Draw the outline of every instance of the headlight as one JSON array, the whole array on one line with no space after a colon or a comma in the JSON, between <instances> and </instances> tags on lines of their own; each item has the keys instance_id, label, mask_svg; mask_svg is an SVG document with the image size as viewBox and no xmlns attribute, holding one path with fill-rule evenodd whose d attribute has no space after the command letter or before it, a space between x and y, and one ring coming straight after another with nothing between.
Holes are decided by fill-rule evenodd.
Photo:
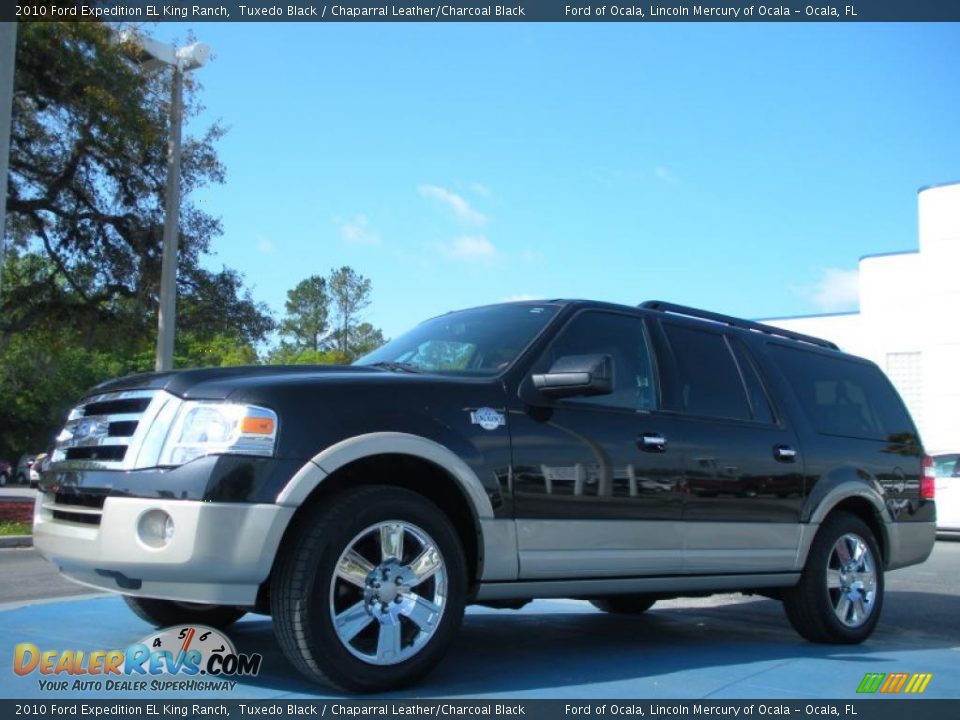
<instances>
[{"instance_id":1,"label":"headlight","mask_svg":"<svg viewBox=\"0 0 960 720\"><path fill-rule=\"evenodd\" d=\"M182 404L167 434L159 458L159 465L178 466L205 455L226 453L265 456L272 456L275 448L277 428L277 415L268 409L248 405L213 402L186 401Z\"/></svg>"}]
</instances>

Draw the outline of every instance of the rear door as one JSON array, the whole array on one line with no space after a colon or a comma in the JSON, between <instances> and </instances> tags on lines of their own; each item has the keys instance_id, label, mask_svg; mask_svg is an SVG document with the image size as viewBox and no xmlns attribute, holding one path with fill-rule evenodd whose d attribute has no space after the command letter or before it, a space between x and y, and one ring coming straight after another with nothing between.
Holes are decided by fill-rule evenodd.
<instances>
[{"instance_id":1,"label":"rear door","mask_svg":"<svg viewBox=\"0 0 960 720\"><path fill-rule=\"evenodd\" d=\"M800 537L799 519L804 495L803 460L796 432L775 409L747 345L738 337L721 328L664 319L660 324L663 342L664 381L670 389L666 401L676 412L686 444L682 517L685 540L684 566L687 573L770 572L792 569Z\"/></svg>"},{"instance_id":2,"label":"rear door","mask_svg":"<svg viewBox=\"0 0 960 720\"><path fill-rule=\"evenodd\" d=\"M921 499L922 447L916 429L903 403L890 382L874 363L836 352L771 340L767 342L769 357L784 376L814 432L806 433L804 438L807 455L805 468L811 505L829 492L835 482L852 473L864 482L879 484L892 519L907 521L933 521L934 503Z\"/></svg>"}]
</instances>

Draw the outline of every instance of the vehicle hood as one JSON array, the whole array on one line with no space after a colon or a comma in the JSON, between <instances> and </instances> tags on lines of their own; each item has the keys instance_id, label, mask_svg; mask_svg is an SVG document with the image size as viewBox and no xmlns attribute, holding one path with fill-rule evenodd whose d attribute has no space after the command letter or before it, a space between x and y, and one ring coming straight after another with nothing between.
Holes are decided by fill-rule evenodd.
<instances>
[{"instance_id":1,"label":"vehicle hood","mask_svg":"<svg viewBox=\"0 0 960 720\"><path fill-rule=\"evenodd\" d=\"M225 399L234 391L253 382L268 383L296 380L301 381L324 381L335 382L341 379L357 379L357 375L380 376L390 374L381 369L361 366L319 365L227 367L184 370L136 374L97 385L88 392L87 396L131 390L164 390L179 397L201 399Z\"/></svg>"}]
</instances>

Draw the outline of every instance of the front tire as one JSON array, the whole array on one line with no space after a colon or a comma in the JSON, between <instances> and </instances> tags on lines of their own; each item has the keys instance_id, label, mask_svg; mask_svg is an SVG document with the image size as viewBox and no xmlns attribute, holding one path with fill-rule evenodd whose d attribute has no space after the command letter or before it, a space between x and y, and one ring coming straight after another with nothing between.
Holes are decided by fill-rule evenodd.
<instances>
[{"instance_id":1,"label":"front tire","mask_svg":"<svg viewBox=\"0 0 960 720\"><path fill-rule=\"evenodd\" d=\"M347 691L372 692L392 690L415 683L438 663L453 640L463 616L467 584L466 561L457 533L444 513L429 500L411 491L388 486L368 486L346 491L303 517L274 572L271 588L271 608L278 641L291 663L308 678Z\"/></svg>"},{"instance_id":2,"label":"front tire","mask_svg":"<svg viewBox=\"0 0 960 720\"><path fill-rule=\"evenodd\" d=\"M866 640L876 627L882 608L884 592L884 575L881 555L872 531L860 517L844 512L838 512L828 517L816 535L798 586L784 591L784 606L790 623L800 635L813 642L835 644L855 644Z\"/></svg>"},{"instance_id":3,"label":"front tire","mask_svg":"<svg viewBox=\"0 0 960 720\"><path fill-rule=\"evenodd\" d=\"M618 595L592 599L589 601L593 606L604 612L614 614L637 615L643 614L653 606L658 599L653 596L642 594L629 594L627 595Z\"/></svg>"},{"instance_id":4,"label":"front tire","mask_svg":"<svg viewBox=\"0 0 960 720\"><path fill-rule=\"evenodd\" d=\"M177 625L198 624L223 629L231 625L247 613L245 609L233 606L213 605L147 598L124 595L124 599L128 606L138 617L159 628Z\"/></svg>"}]
</instances>

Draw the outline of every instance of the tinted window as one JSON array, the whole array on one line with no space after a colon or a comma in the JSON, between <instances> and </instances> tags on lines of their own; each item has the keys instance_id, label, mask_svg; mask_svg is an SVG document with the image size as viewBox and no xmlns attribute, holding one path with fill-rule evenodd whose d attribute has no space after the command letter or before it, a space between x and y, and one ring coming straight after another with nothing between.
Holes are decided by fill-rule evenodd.
<instances>
[{"instance_id":1,"label":"tinted window","mask_svg":"<svg viewBox=\"0 0 960 720\"><path fill-rule=\"evenodd\" d=\"M739 370L724 336L716 333L665 323L663 327L670 343L678 366L682 409L688 413L705 416L747 420L753 419Z\"/></svg>"},{"instance_id":2,"label":"tinted window","mask_svg":"<svg viewBox=\"0 0 960 720\"><path fill-rule=\"evenodd\" d=\"M450 313L428 320L355 362L359 365L370 365L378 363L398 363L420 371L466 375L492 376L502 372L526 347L555 315L558 307L550 305L520 304L503 304Z\"/></svg>"},{"instance_id":3,"label":"tinted window","mask_svg":"<svg viewBox=\"0 0 960 720\"><path fill-rule=\"evenodd\" d=\"M902 402L890 383L877 367L869 364L794 348L771 344L771 353L788 379L815 428L823 434L903 442L915 442L916 432Z\"/></svg>"},{"instance_id":4,"label":"tinted window","mask_svg":"<svg viewBox=\"0 0 960 720\"><path fill-rule=\"evenodd\" d=\"M773 424L775 420L768 396L765 391L755 364L740 340L733 338L728 339L733 350L745 384L750 402L753 419L758 422Z\"/></svg>"},{"instance_id":5,"label":"tinted window","mask_svg":"<svg viewBox=\"0 0 960 720\"><path fill-rule=\"evenodd\" d=\"M562 331L538 363L534 372L546 372L558 358L573 355L606 354L612 356L614 369L614 390L612 394L580 398L564 399L562 403L577 403L606 406L637 410L653 409L656 405L656 391L643 321L640 317L619 314L590 311L577 315Z\"/></svg>"}]
</instances>

